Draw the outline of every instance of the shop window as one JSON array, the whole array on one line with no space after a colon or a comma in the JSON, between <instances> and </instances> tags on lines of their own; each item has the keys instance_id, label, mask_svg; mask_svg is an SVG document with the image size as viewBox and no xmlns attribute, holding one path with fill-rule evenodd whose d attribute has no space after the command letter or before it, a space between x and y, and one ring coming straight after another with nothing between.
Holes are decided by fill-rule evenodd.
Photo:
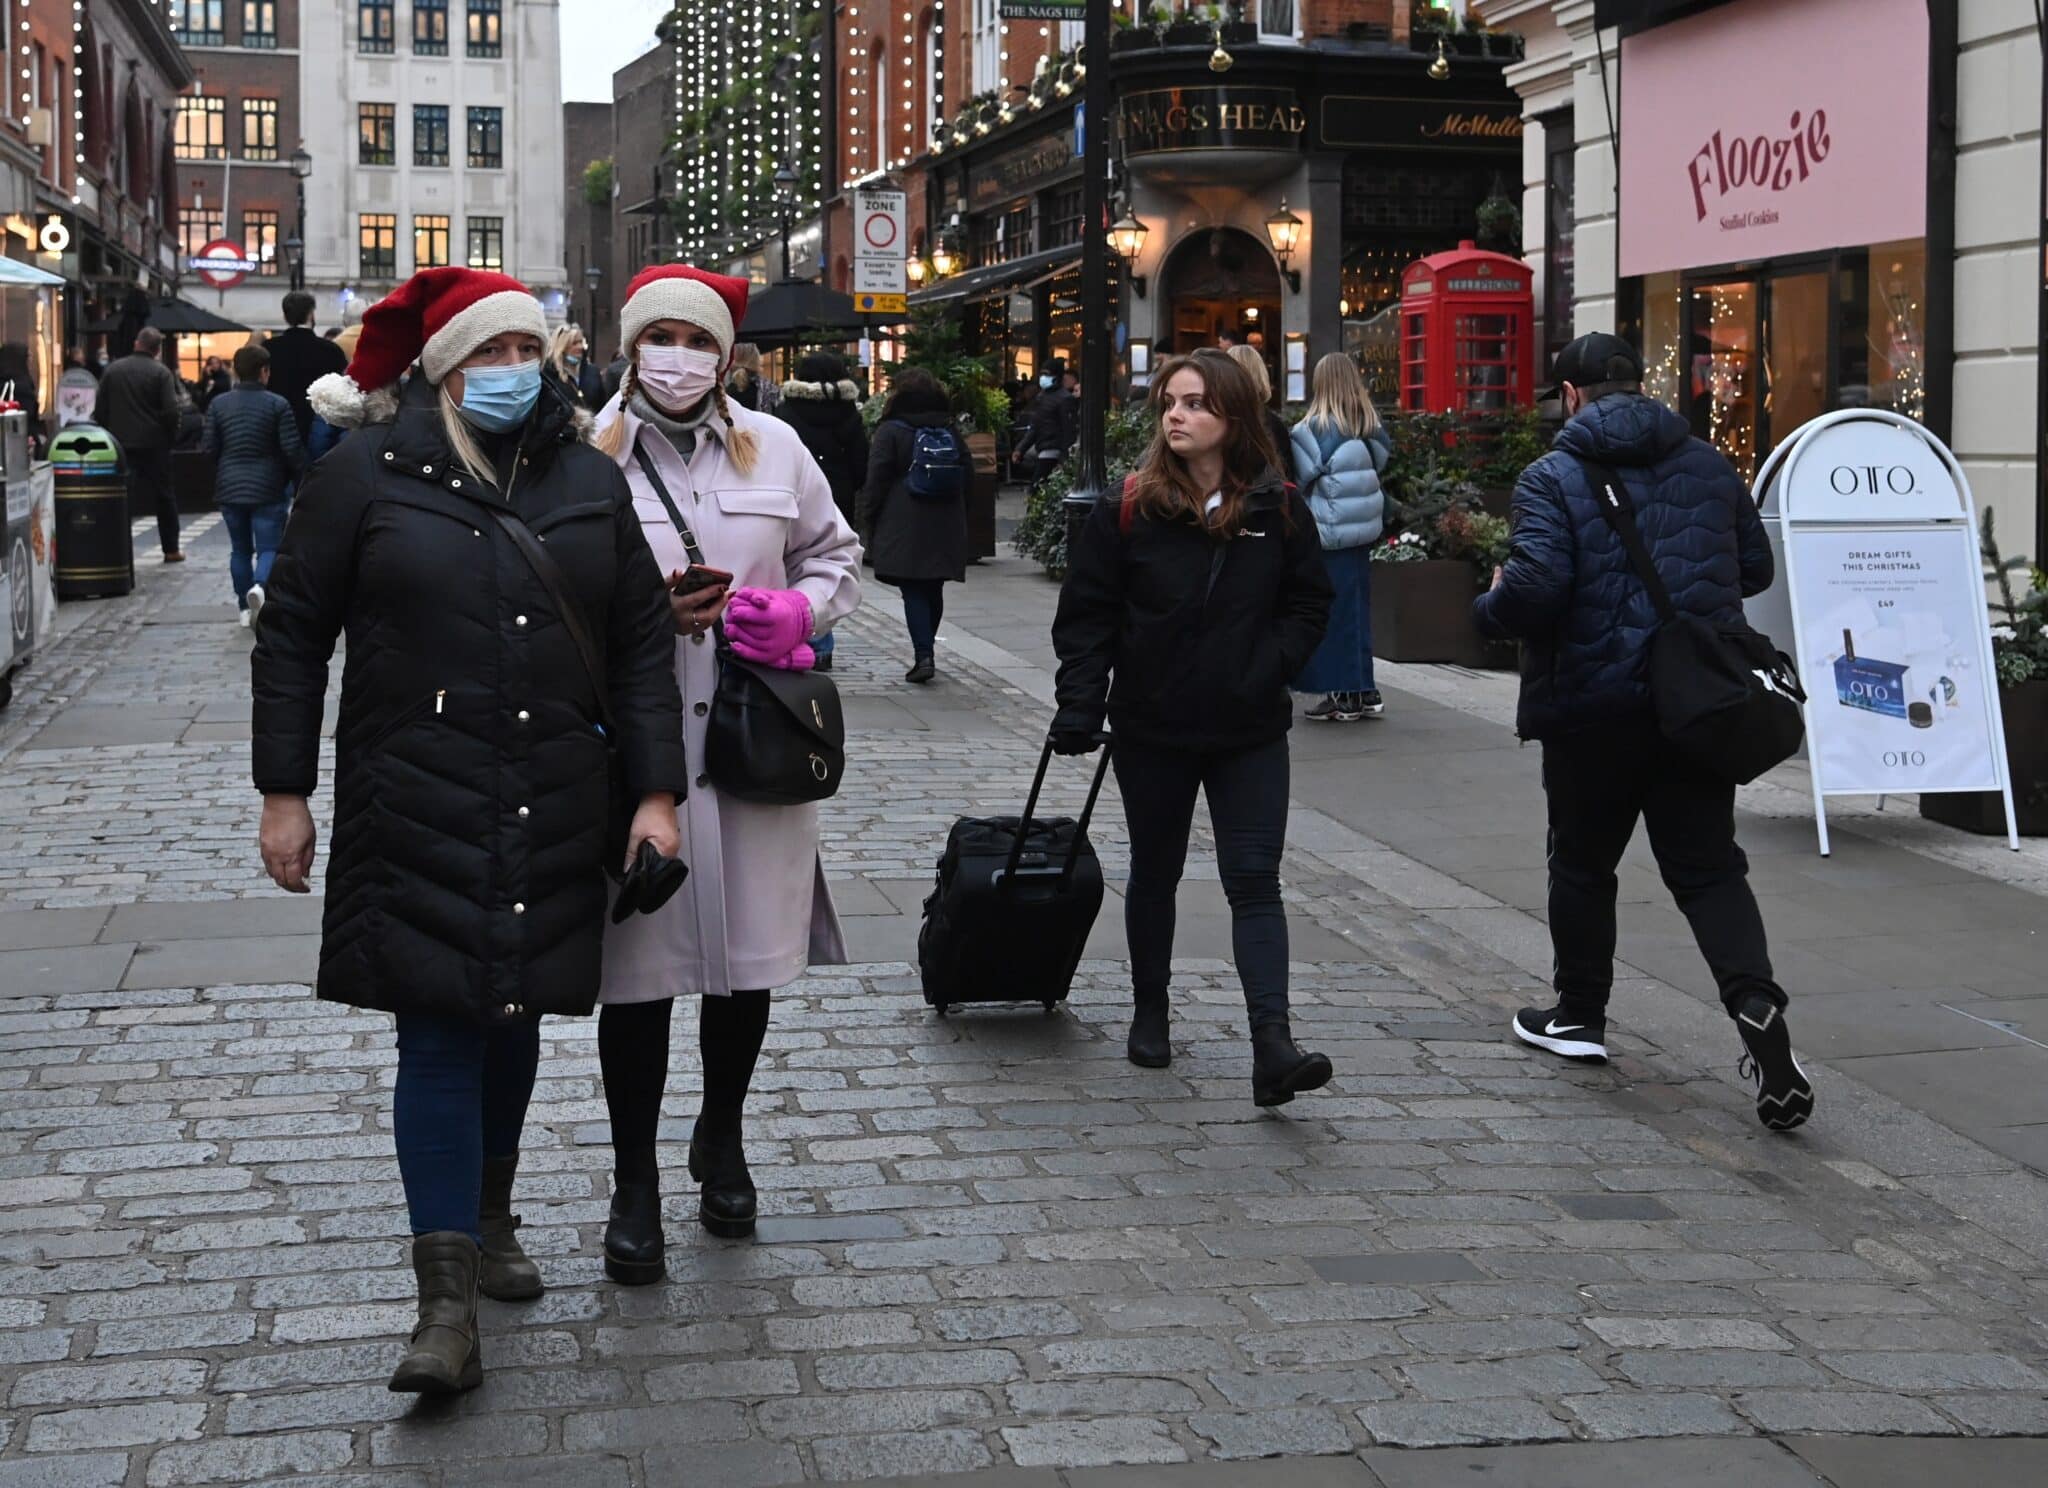
<instances>
[{"instance_id":1,"label":"shop window","mask_svg":"<svg viewBox=\"0 0 2048 1488\"><path fill-rule=\"evenodd\" d=\"M1543 278L1544 362L1546 369L1561 348L1572 339L1575 298L1575 171L1576 157L1574 117L1569 109L1542 119L1543 145L1545 158Z\"/></svg>"},{"instance_id":2,"label":"shop window","mask_svg":"<svg viewBox=\"0 0 2048 1488\"><path fill-rule=\"evenodd\" d=\"M1884 408L1917 420L1924 418L1926 390L1926 253L1923 239L1879 245L1843 254L1838 302L1840 317L1836 340L1841 352L1833 406Z\"/></svg>"},{"instance_id":3,"label":"shop window","mask_svg":"<svg viewBox=\"0 0 2048 1488\"><path fill-rule=\"evenodd\" d=\"M1645 393L1675 411L1681 409L1681 304L1678 274L1666 273L1642 280L1640 330L1624 325L1621 332L1639 345L1645 361Z\"/></svg>"},{"instance_id":4,"label":"shop window","mask_svg":"<svg viewBox=\"0 0 2048 1488\"><path fill-rule=\"evenodd\" d=\"M503 164L503 110L498 107L470 107L467 112L467 163L470 168L500 168Z\"/></svg>"},{"instance_id":5,"label":"shop window","mask_svg":"<svg viewBox=\"0 0 2048 1488\"><path fill-rule=\"evenodd\" d=\"M468 0L467 17L467 55L474 58L496 58L503 56L502 35L502 0Z\"/></svg>"},{"instance_id":6,"label":"shop window","mask_svg":"<svg viewBox=\"0 0 2048 1488\"><path fill-rule=\"evenodd\" d=\"M225 100L217 96L187 97L178 98L174 137L175 156L180 160L215 160L227 158L225 134Z\"/></svg>"},{"instance_id":7,"label":"shop window","mask_svg":"<svg viewBox=\"0 0 2048 1488\"><path fill-rule=\"evenodd\" d=\"M503 240L503 217L469 217L467 224L467 264L472 269L502 270L504 263Z\"/></svg>"},{"instance_id":8,"label":"shop window","mask_svg":"<svg viewBox=\"0 0 2048 1488\"><path fill-rule=\"evenodd\" d=\"M246 48L259 49L274 49L278 46L277 9L276 0L243 0L241 44Z\"/></svg>"},{"instance_id":9,"label":"shop window","mask_svg":"<svg viewBox=\"0 0 2048 1488\"><path fill-rule=\"evenodd\" d=\"M245 98L242 105L243 158L252 161L275 161L279 159L279 101L274 98Z\"/></svg>"},{"instance_id":10,"label":"shop window","mask_svg":"<svg viewBox=\"0 0 2048 1488\"><path fill-rule=\"evenodd\" d=\"M448 0L413 0L413 52L425 56L446 56L448 51Z\"/></svg>"},{"instance_id":11,"label":"shop window","mask_svg":"<svg viewBox=\"0 0 2048 1488\"><path fill-rule=\"evenodd\" d=\"M445 215L416 215L414 219L414 271L448 266L450 262L450 218Z\"/></svg>"},{"instance_id":12,"label":"shop window","mask_svg":"<svg viewBox=\"0 0 2048 1488\"><path fill-rule=\"evenodd\" d=\"M221 212L216 208L181 209L178 215L178 240L181 260L196 257L205 246L223 236L224 222Z\"/></svg>"},{"instance_id":13,"label":"shop window","mask_svg":"<svg viewBox=\"0 0 2048 1488\"><path fill-rule=\"evenodd\" d=\"M394 214L360 214L359 219L360 276L366 280L391 280L397 276L396 255L397 218Z\"/></svg>"},{"instance_id":14,"label":"shop window","mask_svg":"<svg viewBox=\"0 0 2048 1488\"><path fill-rule=\"evenodd\" d=\"M1296 0L1260 0L1258 7L1258 21L1262 38L1281 39L1293 39L1296 34Z\"/></svg>"},{"instance_id":15,"label":"shop window","mask_svg":"<svg viewBox=\"0 0 2048 1488\"><path fill-rule=\"evenodd\" d=\"M172 0L169 17L172 31L178 42L185 46L220 46L224 44L224 14L226 0Z\"/></svg>"},{"instance_id":16,"label":"shop window","mask_svg":"<svg viewBox=\"0 0 2048 1488\"><path fill-rule=\"evenodd\" d=\"M1041 250L1067 246L1080 242L1084 218L1081 187L1075 187L1052 192L1046 199L1045 226Z\"/></svg>"},{"instance_id":17,"label":"shop window","mask_svg":"<svg viewBox=\"0 0 2048 1488\"><path fill-rule=\"evenodd\" d=\"M447 166L449 162L449 109L447 105L415 105L413 109L414 139L413 164L420 166Z\"/></svg>"},{"instance_id":18,"label":"shop window","mask_svg":"<svg viewBox=\"0 0 2048 1488\"><path fill-rule=\"evenodd\" d=\"M275 277L279 271L279 213L274 210L246 209L242 212L244 254L259 264L258 274Z\"/></svg>"},{"instance_id":19,"label":"shop window","mask_svg":"<svg viewBox=\"0 0 2048 1488\"><path fill-rule=\"evenodd\" d=\"M360 53L387 54L395 51L395 0L358 0L358 49Z\"/></svg>"},{"instance_id":20,"label":"shop window","mask_svg":"<svg viewBox=\"0 0 2048 1488\"><path fill-rule=\"evenodd\" d=\"M359 165L395 165L395 105L388 103L363 103L358 105L359 137Z\"/></svg>"}]
</instances>

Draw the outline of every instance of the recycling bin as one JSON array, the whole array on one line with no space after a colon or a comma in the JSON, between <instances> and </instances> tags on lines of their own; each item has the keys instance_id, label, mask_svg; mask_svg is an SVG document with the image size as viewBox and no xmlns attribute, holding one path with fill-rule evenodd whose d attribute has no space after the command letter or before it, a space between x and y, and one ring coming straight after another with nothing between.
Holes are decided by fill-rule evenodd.
<instances>
[{"instance_id":1,"label":"recycling bin","mask_svg":"<svg viewBox=\"0 0 2048 1488\"><path fill-rule=\"evenodd\" d=\"M118 442L104 428L88 423L71 424L52 442L51 457L55 478L56 543L55 587L59 600L128 595L136 585L124 463Z\"/></svg>"}]
</instances>

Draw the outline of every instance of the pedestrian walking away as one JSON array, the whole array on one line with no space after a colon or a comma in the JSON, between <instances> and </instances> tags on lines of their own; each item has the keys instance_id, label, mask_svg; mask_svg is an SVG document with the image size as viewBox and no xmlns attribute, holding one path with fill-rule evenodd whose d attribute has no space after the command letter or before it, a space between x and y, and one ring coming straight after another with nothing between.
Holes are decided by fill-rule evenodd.
<instances>
[{"instance_id":1,"label":"pedestrian walking away","mask_svg":"<svg viewBox=\"0 0 2048 1488\"><path fill-rule=\"evenodd\" d=\"M1640 817L1662 876L1690 925L1744 1046L1742 1067L1754 1081L1758 1118L1776 1130L1799 1126L1813 1111L1813 1090L1792 1049L1785 1019L1786 995L1773 976L1764 924L1735 835L1733 786L1683 757L1663 738L1652 715L1647 665L1659 615L1621 540L1603 513L1591 465L1613 471L1627 492L1650 560L1679 612L1721 625L1739 619L1742 599L1770 586L1774 562L1756 508L1735 469L1678 415L1642 393L1643 362L1628 341L1598 332L1578 339L1559 352L1555 373L1568 420L1550 450L1524 470L1513 495L1511 555L1474 607L1479 624L1489 635L1519 638L1525 647L1516 732L1541 742L1549 825L1549 926L1554 949L1556 1006L1521 1010L1511 1027L1522 1041L1568 1058L1603 1062L1616 940L1617 866Z\"/></svg>"},{"instance_id":2,"label":"pedestrian walking away","mask_svg":"<svg viewBox=\"0 0 2048 1488\"><path fill-rule=\"evenodd\" d=\"M741 341L733 346L730 367L726 377L725 388L731 402L750 411L771 414L777 410L781 399L781 388L765 375L762 356L756 345Z\"/></svg>"},{"instance_id":3,"label":"pedestrian walking away","mask_svg":"<svg viewBox=\"0 0 2048 1488\"><path fill-rule=\"evenodd\" d=\"M256 624L266 599L266 584L287 518L291 484L304 474L310 461L287 402L266 389L270 358L263 346L245 345L234 353L235 386L208 402L201 449L216 456L214 498L231 541L230 571L242 626Z\"/></svg>"},{"instance_id":4,"label":"pedestrian walking away","mask_svg":"<svg viewBox=\"0 0 2048 1488\"><path fill-rule=\"evenodd\" d=\"M118 440L127 469L127 492L131 513L156 513L163 562L182 562L179 518L171 461L181 417L180 386L175 373L161 359L163 334L147 325L136 334L133 351L109 364L98 381L93 420Z\"/></svg>"},{"instance_id":5,"label":"pedestrian walking away","mask_svg":"<svg viewBox=\"0 0 2048 1488\"><path fill-rule=\"evenodd\" d=\"M564 324L555 331L551 340L548 360L552 371L579 406L594 413L603 406L607 398L602 375L589 361L587 340L581 328L571 324Z\"/></svg>"},{"instance_id":6,"label":"pedestrian walking away","mask_svg":"<svg viewBox=\"0 0 2048 1488\"><path fill-rule=\"evenodd\" d=\"M833 352L819 350L807 353L797 364L797 377L781 385L782 397L774 412L794 428L828 480L836 507L849 524L856 525L857 503L867 470L869 439L861 414L858 387L847 377L845 361ZM830 671L835 634L827 629L811 639L818 671Z\"/></svg>"},{"instance_id":7,"label":"pedestrian walking away","mask_svg":"<svg viewBox=\"0 0 2048 1488\"><path fill-rule=\"evenodd\" d=\"M306 444L310 458L317 461L338 444L349 433L347 429L331 424L316 412L312 418ZM360 323L341 330L331 339L347 358L353 357L362 327Z\"/></svg>"},{"instance_id":8,"label":"pedestrian walking away","mask_svg":"<svg viewBox=\"0 0 2048 1488\"><path fill-rule=\"evenodd\" d=\"M1061 754L1087 753L1107 717L1114 735L1113 766L1125 809L1132 857L1125 906L1135 1008L1126 1050L1132 1062L1151 1068L1170 1064L1169 999L1176 893L1187 853L1197 791L1208 799L1222 884L1232 910L1234 958L1244 989L1253 1050L1253 1097L1258 1106L1278 1105L1330 1081L1330 1060L1299 1049L1292 1036L1288 990L1288 928L1278 880L1288 812L1291 705L1287 687L1322 638L1332 599L1314 523L1297 494L1280 475L1252 381L1228 354L1209 347L1162 365L1150 401L1158 425L1140 467L1119 497L1099 500L1075 545L1052 632L1059 663L1052 745Z\"/></svg>"},{"instance_id":9,"label":"pedestrian walking away","mask_svg":"<svg viewBox=\"0 0 2048 1488\"><path fill-rule=\"evenodd\" d=\"M324 376L343 373L351 358L337 343L314 332L312 325L316 304L313 295L303 291L293 291L284 295L281 306L287 329L270 336L264 343L272 358L270 390L290 403L302 440L308 439L315 415L308 393L312 384Z\"/></svg>"},{"instance_id":10,"label":"pedestrian walking away","mask_svg":"<svg viewBox=\"0 0 2048 1488\"><path fill-rule=\"evenodd\" d=\"M968 452L954 425L948 392L929 372L914 368L897 372L873 439L859 509L859 524L877 579L900 590L914 660L905 681L925 685L936 677L935 646L943 616L945 583L964 581L967 561L966 497L970 467Z\"/></svg>"},{"instance_id":11,"label":"pedestrian walking away","mask_svg":"<svg viewBox=\"0 0 2048 1488\"><path fill-rule=\"evenodd\" d=\"M1312 721L1351 722L1384 714L1384 703L1375 685L1371 612L1371 550L1384 531L1385 502L1381 478L1391 458L1392 444L1376 413L1356 363L1347 355L1332 352L1318 361L1311 380L1312 402L1290 436L1299 490L1313 516L1334 594L1329 630L1294 685L1297 692L1323 695L1305 714Z\"/></svg>"},{"instance_id":12,"label":"pedestrian walking away","mask_svg":"<svg viewBox=\"0 0 2048 1488\"><path fill-rule=\"evenodd\" d=\"M599 416L596 442L625 475L648 543L672 588L669 658L685 706L676 737L700 770L675 819L692 875L666 907L608 930L597 1044L614 1145L614 1191L603 1246L607 1273L624 1284L654 1282L664 1274L657 1126L668 1077L672 1003L679 996L697 1000L704 1087L686 1161L699 1189L699 1220L713 1234L734 1239L753 1233L758 1198L745 1158L742 1111L769 1022L771 994L813 966L845 963L844 939L822 871L817 805L769 805L734 798L705 773L706 735L719 675L718 634L746 661L795 670L814 662L807 639L858 607L859 543L835 505L830 484L789 423L732 406L721 386L748 294L746 281L675 264L646 269L631 282L620 319L630 357L620 390ZM698 570L682 525L703 556ZM711 581L692 588L693 570Z\"/></svg>"},{"instance_id":13,"label":"pedestrian walking away","mask_svg":"<svg viewBox=\"0 0 2048 1488\"><path fill-rule=\"evenodd\" d=\"M617 466L581 441L569 393L543 368L546 322L530 291L506 275L449 267L422 271L368 311L350 368L310 390L322 418L357 430L308 473L277 558L253 660L253 777L264 798L260 843L265 870L286 891L306 893L316 845L307 799L316 781L328 664L338 636L349 636L335 742L335 829L325 890L318 996L396 1015L398 1053L392 1127L409 1216L420 1318L391 1390L440 1394L478 1384L477 1294L514 1300L540 1294L541 1275L519 1245L511 1199L543 1014L588 1015L597 999L608 868L608 743L598 720L608 717L632 817L625 850L677 854L676 802L687 789L671 617L661 578ZM566 581L545 575L528 528L540 535ZM578 632L595 632L603 696Z\"/></svg>"}]
</instances>

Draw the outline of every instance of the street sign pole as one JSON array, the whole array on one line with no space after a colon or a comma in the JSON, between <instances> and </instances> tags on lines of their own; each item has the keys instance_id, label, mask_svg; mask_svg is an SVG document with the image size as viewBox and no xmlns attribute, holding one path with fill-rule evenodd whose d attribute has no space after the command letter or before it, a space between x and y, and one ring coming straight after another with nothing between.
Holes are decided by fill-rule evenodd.
<instances>
[{"instance_id":1,"label":"street sign pole","mask_svg":"<svg viewBox=\"0 0 2048 1488\"><path fill-rule=\"evenodd\" d=\"M1109 77L1110 0L1087 0L1084 30L1083 138L1082 142L1081 399L1078 481L1064 499L1069 551L1106 484L1106 421L1109 399L1111 345L1107 213L1108 139L1112 128Z\"/></svg>"}]
</instances>

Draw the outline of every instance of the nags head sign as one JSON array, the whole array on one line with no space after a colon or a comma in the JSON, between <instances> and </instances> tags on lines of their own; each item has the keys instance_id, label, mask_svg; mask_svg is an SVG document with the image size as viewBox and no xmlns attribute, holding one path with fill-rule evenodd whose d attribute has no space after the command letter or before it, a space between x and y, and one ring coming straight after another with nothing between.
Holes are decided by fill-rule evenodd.
<instances>
[{"instance_id":1,"label":"nags head sign","mask_svg":"<svg viewBox=\"0 0 2048 1488\"><path fill-rule=\"evenodd\" d=\"M1740 0L1624 39L1621 56L1620 273L1629 276L1921 237L1925 232L1927 144L1928 27L1925 0Z\"/></svg>"}]
</instances>

